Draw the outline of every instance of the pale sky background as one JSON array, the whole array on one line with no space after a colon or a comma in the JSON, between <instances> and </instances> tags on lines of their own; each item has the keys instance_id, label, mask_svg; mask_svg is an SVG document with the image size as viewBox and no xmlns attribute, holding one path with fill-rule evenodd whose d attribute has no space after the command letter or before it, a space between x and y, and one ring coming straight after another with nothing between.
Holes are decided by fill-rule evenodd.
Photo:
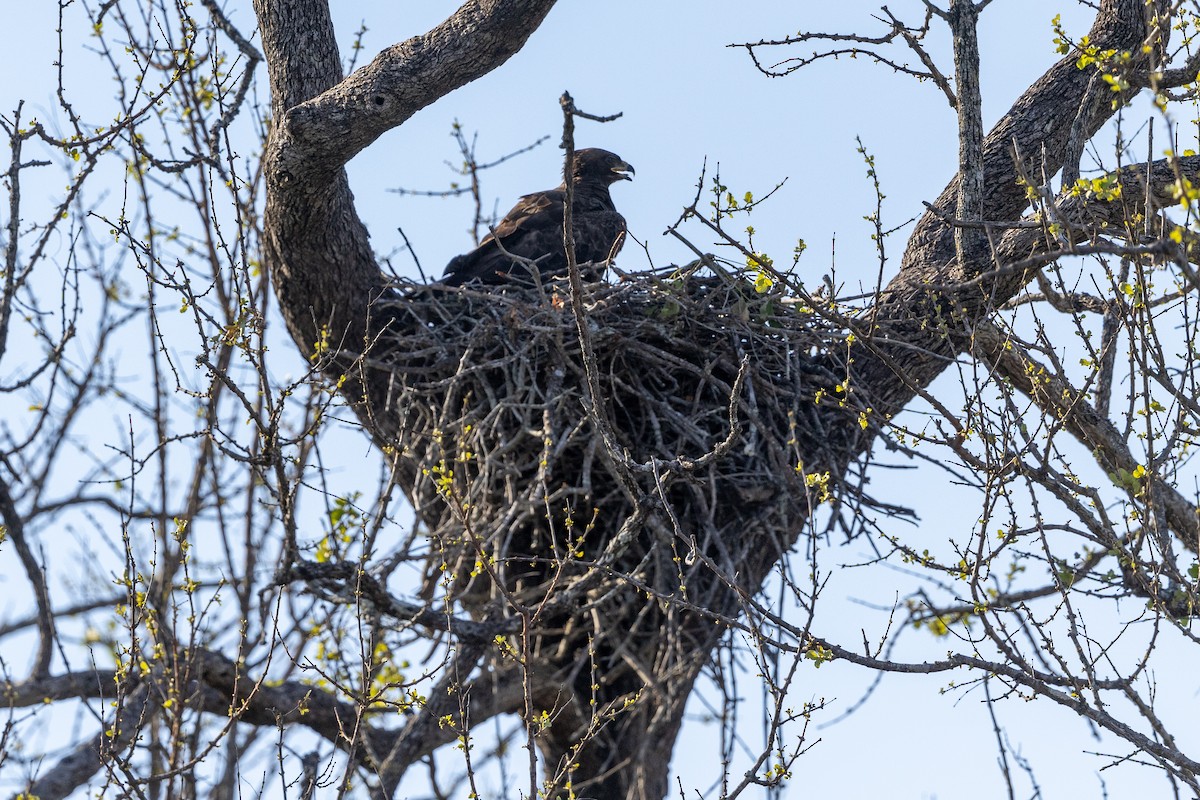
<instances>
[{"instance_id":1,"label":"pale sky background","mask_svg":"<svg viewBox=\"0 0 1200 800\"><path fill-rule=\"evenodd\" d=\"M885 194L884 227L893 227L920 213L952 176L956 162L956 116L937 89L862 58L823 62L786 78L771 79L757 73L744 52L724 45L810 30L879 33L878 2L607 0L598 3L563 0L525 48L501 68L433 105L362 153L349 167L353 189L378 253L397 251L402 225L429 275L439 274L448 258L469 248L469 201L398 196L392 189L440 189L456 178L442 162L459 160L449 131L455 118L479 136L478 155L485 162L549 134L541 148L485 173L484 191L502 215L519 195L557 184L561 170L559 94L569 89L582 109L597 114L624 113L619 121L602 126L580 121L576 146L599 146L617 152L637 169L636 180L614 186L614 201L658 265L690 259L681 245L660 235L690 201L705 157L734 192L764 194L786 176L787 184L749 220L758 231L757 246L785 264L798 237L810 245L799 272L812 285L835 263L840 281L870 289L878 267L865 215L874 212L874 195L855 136L874 154ZM928 677L887 676L868 704L844 721L809 735L821 742L797 763L788 797L997 799L1005 796L992 727L979 693L938 692L961 674ZM1092 12L1066 0L994 0L981 19L984 119L989 126L1055 58L1050 21L1059 12L1074 35L1085 33ZM1101 797L1103 758L1083 752L1124 753L1126 748L1092 738L1090 727L1061 707L1012 699L997 706L1012 747L1028 760L1045 798ZM0 109L7 113L23 97L34 114L53 120L55 3L4 1L4 24L0 28ZM919 527L889 523L892 531L921 549L964 531L978 516L972 494L952 488L944 473L875 471L872 492L882 500L913 505L922 516ZM355 30L366 21L365 57L439 22L457 6L443 0L335 3L334 10L346 57ZM882 634L888 616L866 604L889 606L911 583L897 572L895 583L861 585L852 570L834 573L821 633L848 645ZM816 721L828 723L856 702L875 675L837 662L803 672L796 701L826 698L834 708ZM694 722L680 740L673 765L689 790L707 789L713 776L715 729ZM1126 766L1103 773L1109 798L1168 797L1167 784L1156 771ZM112 85L87 70L87 55L72 48L68 83L104 108ZM920 632L908 632L899 653L918 659L937 659L948 647ZM888 7L913 25L923 17L918 0L895 0ZM827 554L826 566L862 560L866 550L854 545ZM245 32L252 28L248 1L229 3L230 17ZM952 72L947 36L938 29L933 50L944 71ZM644 266L644 255L630 242L618 263L627 271ZM907 234L907 228L888 240L891 278ZM1179 685L1181 711L1196 704L1194 683ZM403 273L416 275L407 256L398 252L391 261ZM697 246L712 249L709 239L692 227ZM57 183L44 188L47 198L62 189ZM752 675L740 687L753 697ZM1016 796L1034 795L1025 781Z\"/></svg>"}]
</instances>

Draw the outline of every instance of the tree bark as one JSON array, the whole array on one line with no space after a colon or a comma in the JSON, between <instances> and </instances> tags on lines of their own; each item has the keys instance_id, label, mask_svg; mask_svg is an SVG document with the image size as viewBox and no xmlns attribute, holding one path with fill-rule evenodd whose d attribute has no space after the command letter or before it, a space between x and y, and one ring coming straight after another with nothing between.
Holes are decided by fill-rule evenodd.
<instances>
[{"instance_id":1,"label":"tree bark","mask_svg":"<svg viewBox=\"0 0 1200 800\"><path fill-rule=\"evenodd\" d=\"M1032 277L1033 271L981 282L959 292L931 291L925 287L960 285L1000 266L990 255L963 263L956 258L953 226L946 221L956 215L961 177L956 175L917 223L906 247L900 271L884 290L875 317L876 334L862 344L851 365L854 387L868 395L875 412L891 415L899 412L970 345L968 333L973 323L1015 295ZM1053 66L1015 102L984 139L981 220L1018 221L1029 205L1025 187L1019 183L1014 150L1040 169L1045 166L1046 179L1062 170L1073 128L1079 120L1085 141L1096 133L1115 113L1113 92L1088 92L1093 70L1077 68L1078 53L1069 54ZM1165 4L1158 0L1149 5L1139 0L1103 0L1088 38L1099 48L1134 52L1133 69L1145 69L1147 56L1140 49L1149 33L1149 19ZM894 364L902 363L904 375L899 375Z\"/></svg>"},{"instance_id":2,"label":"tree bark","mask_svg":"<svg viewBox=\"0 0 1200 800\"><path fill-rule=\"evenodd\" d=\"M343 166L358 152L432 102L501 65L522 47L554 5L554 0L470 0L444 22L427 33L388 48L367 65L344 79L327 0L254 0L271 86L272 127L263 158L267 190L262 257L271 274L288 329L304 355L318 360L325 354L360 353L366 338L373 301L384 291L385 283L369 243L368 232L358 216ZM345 369L344 359L330 362L328 372ZM347 393L355 403L361 400L361 386Z\"/></svg>"}]
</instances>

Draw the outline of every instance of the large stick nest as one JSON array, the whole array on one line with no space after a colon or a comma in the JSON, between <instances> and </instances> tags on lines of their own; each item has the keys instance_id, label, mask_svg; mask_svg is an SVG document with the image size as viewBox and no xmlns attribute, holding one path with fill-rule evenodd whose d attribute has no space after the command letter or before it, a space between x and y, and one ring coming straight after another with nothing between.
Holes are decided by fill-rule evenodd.
<instances>
[{"instance_id":1,"label":"large stick nest","mask_svg":"<svg viewBox=\"0 0 1200 800\"><path fill-rule=\"evenodd\" d=\"M759 292L745 275L682 273L666 278L647 274L615 284L586 283L581 298L599 403L590 406L588 368L567 281L484 289L400 286L381 309L384 324L366 359L373 431L398 454L409 478L408 494L431 539L428 590L438 585L476 613L500 595L532 606L592 571L587 596L594 601L620 582L662 599L676 598L729 614L730 580L749 588L794 541L815 504L827 496L826 476L836 448L829 445L829 408L845 404L831 354L844 347L844 333L778 291Z\"/></svg>"}]
</instances>

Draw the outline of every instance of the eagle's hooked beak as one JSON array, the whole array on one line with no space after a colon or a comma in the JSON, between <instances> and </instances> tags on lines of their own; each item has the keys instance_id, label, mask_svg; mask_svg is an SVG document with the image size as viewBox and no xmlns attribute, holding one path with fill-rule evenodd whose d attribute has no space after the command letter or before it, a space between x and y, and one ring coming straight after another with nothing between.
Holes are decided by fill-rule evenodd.
<instances>
[{"instance_id":1,"label":"eagle's hooked beak","mask_svg":"<svg viewBox=\"0 0 1200 800\"><path fill-rule=\"evenodd\" d=\"M612 168L612 171L618 175L622 180L632 180L632 176L636 173L633 167L627 163L622 161L617 165Z\"/></svg>"}]
</instances>

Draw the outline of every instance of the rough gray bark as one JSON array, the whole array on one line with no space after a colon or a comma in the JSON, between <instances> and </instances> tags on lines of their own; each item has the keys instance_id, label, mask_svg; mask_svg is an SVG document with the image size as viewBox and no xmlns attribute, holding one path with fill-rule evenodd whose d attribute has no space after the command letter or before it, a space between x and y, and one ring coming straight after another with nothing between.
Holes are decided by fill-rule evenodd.
<instances>
[{"instance_id":1,"label":"rough gray bark","mask_svg":"<svg viewBox=\"0 0 1200 800\"><path fill-rule=\"evenodd\" d=\"M433 31L387 49L371 63L344 81L325 0L255 0L271 82L274 125L264 160L268 191L264 261L270 269L288 327L304 355L360 351L369 331L373 303L385 288L342 168L362 148L424 106L500 64L518 51L552 6L554 0L472 0ZM979 129L977 93L958 93L964 138L961 162L967 179L954 178L914 229L898 275L886 289L870 334L862 337L851 362L852 390L878 413L890 415L899 411L971 344L971 329L1027 282L1038 266L1006 271L1003 265L1046 248L1046 241L1022 232L1003 236L993 253L956 245L952 216L986 220L1019 220L1027 206L1025 187L1018 184L1012 148L1044 164L1051 174L1061 169L1072 133L1091 137L1112 114L1111 95L1088 92L1091 73L1078 69L1071 54L1039 79L980 143L970 136ZM692 628L694 652L669 686L657 686L617 736L605 738L608 749L593 746L574 756L580 765L575 784L589 782L592 796L657 800L669 791L667 766L691 686L724 631L718 624L698 618ZM1138 52L1148 34L1147 5L1143 0L1103 0L1090 36L1099 47ZM976 8L961 0L951 5L962 37L956 55L962 81L978 59L973 36ZM542 745L549 761L569 756L573 742L566 725L553 728ZM777 555L746 566L744 587L752 593L770 572ZM866 444L856 430L846 430L843 454L831 468L844 468ZM558 690L560 678L550 669L533 676L534 693ZM362 407L365 387L352 383L343 388L350 401ZM393 763L385 771L385 785L393 786L406 765ZM737 594L732 592L718 614L737 614ZM491 713L514 710L512 704L498 703ZM326 362L332 374L346 368L339 362ZM379 418L366 407L363 419Z\"/></svg>"},{"instance_id":2,"label":"rough gray bark","mask_svg":"<svg viewBox=\"0 0 1200 800\"><path fill-rule=\"evenodd\" d=\"M956 175L914 227L898 273L885 289L876 319L881 333L854 358L854 383L858 391L868 393L876 411L891 415L899 411L968 347L969 338L947 335L946 323L961 333L969 332L973 322L1016 294L1032 277L1032 273L1000 273L996 279L971 284L962 292L931 291L925 287L962 284L995 269L999 265L991 258L959 262L955 253L954 226L946 221L956 216L961 179ZM1019 184L1014 150L1040 169L1044 163L1047 178L1062 170L1073 128L1080 119L1084 139L1092 137L1115 112L1111 93L1088 92L1091 73L1076 66L1077 54L1069 54L1047 71L1017 101L985 137L982 148L982 199L979 209L980 220L1006 221L1019 220L1029 206L1025 187ZM1103 0L1088 37L1099 47L1133 51L1146 63L1140 47L1149 34L1148 21L1165 3L1160 0L1148 4L1135 0ZM900 377L890 363L893 356L903 361L905 377ZM887 346L888 339L903 342L901 347Z\"/></svg>"},{"instance_id":3,"label":"rough gray bark","mask_svg":"<svg viewBox=\"0 0 1200 800\"><path fill-rule=\"evenodd\" d=\"M982 102L979 83L979 54L977 28L979 10L973 0L956 0L951 4L948 14L950 26L953 34L957 111L959 126L959 174L956 215L961 221L977 222L982 220L984 191ZM985 239L980 228L961 227L956 230L956 256L960 263L982 256Z\"/></svg>"},{"instance_id":4,"label":"rough gray bark","mask_svg":"<svg viewBox=\"0 0 1200 800\"><path fill-rule=\"evenodd\" d=\"M343 165L384 132L398 126L428 104L497 67L518 51L555 3L551 0L470 0L442 24L427 33L391 47L345 80L327 3L322 0L254 0L271 84L273 125L263 160L267 186L267 204L264 219L264 262L270 270L290 332L305 355L361 349L372 301L383 289L383 280L368 240L368 234L356 212Z\"/></svg>"}]
</instances>

